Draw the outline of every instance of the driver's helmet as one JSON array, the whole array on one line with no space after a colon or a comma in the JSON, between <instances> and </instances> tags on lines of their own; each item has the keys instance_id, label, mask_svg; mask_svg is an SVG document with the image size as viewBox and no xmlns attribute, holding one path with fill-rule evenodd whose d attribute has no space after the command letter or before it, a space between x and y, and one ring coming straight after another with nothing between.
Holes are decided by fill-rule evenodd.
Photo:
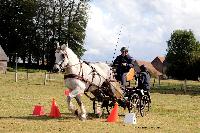
<instances>
[{"instance_id":1,"label":"driver's helmet","mask_svg":"<svg viewBox=\"0 0 200 133\"><path fill-rule=\"evenodd\" d=\"M123 51L127 51L128 53L128 48L126 47L122 47L120 51L122 52Z\"/></svg>"}]
</instances>

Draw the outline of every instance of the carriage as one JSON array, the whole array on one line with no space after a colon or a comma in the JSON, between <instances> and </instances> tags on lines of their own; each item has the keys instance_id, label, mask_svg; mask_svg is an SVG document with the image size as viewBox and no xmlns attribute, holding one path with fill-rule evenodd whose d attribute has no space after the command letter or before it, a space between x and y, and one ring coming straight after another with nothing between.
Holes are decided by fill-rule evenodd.
<instances>
[{"instance_id":1,"label":"carriage","mask_svg":"<svg viewBox=\"0 0 200 133\"><path fill-rule=\"evenodd\" d=\"M149 101L148 96L146 96L143 90L138 88L132 87L130 83L134 77L134 69L131 69L127 77L127 80L129 83L125 88L123 92L120 83L115 80L114 77L112 68L108 64L99 62L95 63L90 63L80 60L74 52L66 45L62 45L57 48L55 55L56 59L54 67L54 71L63 71L64 75L64 79L66 86L70 91L67 97L67 101L68 109L73 113L77 115L82 119L86 119L87 113L83 102L81 99L81 94L84 94L90 98L93 102L93 109L95 114L99 114L101 117L101 113L97 110L106 108L107 112L109 113L111 108L114 106L115 102L118 102L119 106L123 107L125 109L127 108L129 112L140 112L141 115L144 116L144 111L147 105L147 110L149 110ZM80 107L81 112L79 112L72 103L71 101L74 97ZM87 92L91 92L94 97L88 96Z\"/></svg>"},{"instance_id":2,"label":"carriage","mask_svg":"<svg viewBox=\"0 0 200 133\"><path fill-rule=\"evenodd\" d=\"M114 95L108 91L110 87L103 84L102 87L102 89L96 90L96 92L92 94L96 95L92 98L87 95L87 93L85 93L93 102L93 110L95 115L96 113L98 117L101 117L102 114L105 113L105 109L109 115L110 111L114 106L116 102L117 102L120 107L124 108L124 110L127 109L130 114L132 112L138 114L139 112L142 117L149 111L150 107L150 100L147 94L148 92L141 89L136 86L132 85L131 81L132 82L134 82L134 79L137 79L137 75L135 75L135 72L133 68L131 68L128 73L126 77L126 79L127 83L122 93L121 85L119 81L108 81L114 83L111 83L115 88L117 92ZM98 111L100 110L103 110L103 112Z\"/></svg>"}]
</instances>

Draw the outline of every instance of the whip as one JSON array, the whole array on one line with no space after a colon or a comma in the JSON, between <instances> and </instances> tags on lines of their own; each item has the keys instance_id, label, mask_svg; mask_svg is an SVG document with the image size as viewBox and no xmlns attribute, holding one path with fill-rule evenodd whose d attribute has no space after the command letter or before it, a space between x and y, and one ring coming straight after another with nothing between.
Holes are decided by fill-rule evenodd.
<instances>
[{"instance_id":1,"label":"whip","mask_svg":"<svg viewBox=\"0 0 200 133\"><path fill-rule=\"evenodd\" d=\"M120 37L122 30L122 25L118 35L117 42L115 46L113 58L112 63L114 62L116 52L119 42Z\"/></svg>"}]
</instances>

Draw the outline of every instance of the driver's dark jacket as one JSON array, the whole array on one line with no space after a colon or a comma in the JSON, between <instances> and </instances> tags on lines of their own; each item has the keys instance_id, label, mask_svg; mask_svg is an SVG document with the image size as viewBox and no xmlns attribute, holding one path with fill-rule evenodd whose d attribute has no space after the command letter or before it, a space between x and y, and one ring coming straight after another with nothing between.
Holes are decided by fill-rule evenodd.
<instances>
[{"instance_id":1,"label":"driver's dark jacket","mask_svg":"<svg viewBox=\"0 0 200 133\"><path fill-rule=\"evenodd\" d=\"M118 56L117 56L113 63L113 66L116 67L117 77L116 76L117 80L120 80L120 76L121 77L123 73L129 72L130 68L133 67L134 63L134 59L129 55L124 56L120 55ZM121 64L126 63L126 66L125 66Z\"/></svg>"}]
</instances>

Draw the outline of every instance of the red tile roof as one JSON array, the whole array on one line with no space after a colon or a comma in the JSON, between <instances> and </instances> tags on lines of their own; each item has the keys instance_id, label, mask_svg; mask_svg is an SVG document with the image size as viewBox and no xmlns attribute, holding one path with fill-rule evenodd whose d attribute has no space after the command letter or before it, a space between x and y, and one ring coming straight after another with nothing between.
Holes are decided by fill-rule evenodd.
<instances>
[{"instance_id":1,"label":"red tile roof","mask_svg":"<svg viewBox=\"0 0 200 133\"><path fill-rule=\"evenodd\" d=\"M157 56L159 60L163 63L165 59L165 57Z\"/></svg>"},{"instance_id":2,"label":"red tile roof","mask_svg":"<svg viewBox=\"0 0 200 133\"><path fill-rule=\"evenodd\" d=\"M155 73L157 75L162 75L160 72L155 69L151 63L151 62L144 61L138 60L136 61L139 66L140 66L144 64L147 68L147 69L153 73Z\"/></svg>"}]
</instances>

